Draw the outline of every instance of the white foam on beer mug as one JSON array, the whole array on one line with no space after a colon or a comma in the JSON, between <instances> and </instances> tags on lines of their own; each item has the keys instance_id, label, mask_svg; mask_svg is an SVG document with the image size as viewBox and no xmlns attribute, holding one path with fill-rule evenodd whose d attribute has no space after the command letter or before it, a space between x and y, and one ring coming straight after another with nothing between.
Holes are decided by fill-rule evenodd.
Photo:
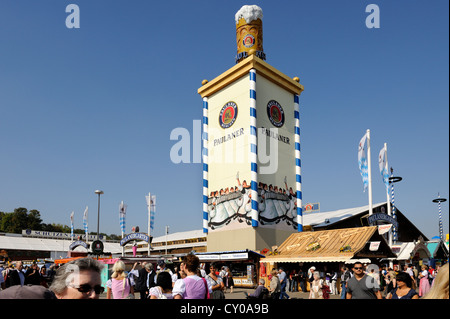
<instances>
[{"instance_id":1,"label":"white foam on beer mug","mask_svg":"<svg viewBox=\"0 0 450 319\"><path fill-rule=\"evenodd\" d=\"M246 23L250 23L250 22L258 19L258 18L262 20L263 16L262 10L259 6L255 5L244 5L235 15L235 20L237 25L241 18L245 19Z\"/></svg>"}]
</instances>

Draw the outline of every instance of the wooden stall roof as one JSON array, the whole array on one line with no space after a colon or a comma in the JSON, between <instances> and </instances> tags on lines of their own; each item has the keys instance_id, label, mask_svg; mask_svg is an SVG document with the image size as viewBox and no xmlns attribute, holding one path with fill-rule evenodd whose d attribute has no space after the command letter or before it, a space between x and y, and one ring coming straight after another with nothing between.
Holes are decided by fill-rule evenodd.
<instances>
[{"instance_id":1,"label":"wooden stall roof","mask_svg":"<svg viewBox=\"0 0 450 319\"><path fill-rule=\"evenodd\" d=\"M363 227L318 231L305 232L295 233L289 236L279 247L276 255L268 256L260 262L276 263L285 262L344 262L356 256L374 236L376 240L385 240L377 233L377 226L371 226L369 227ZM319 245L321 246L313 250L313 247ZM389 250L389 255L393 253Z\"/></svg>"}]
</instances>

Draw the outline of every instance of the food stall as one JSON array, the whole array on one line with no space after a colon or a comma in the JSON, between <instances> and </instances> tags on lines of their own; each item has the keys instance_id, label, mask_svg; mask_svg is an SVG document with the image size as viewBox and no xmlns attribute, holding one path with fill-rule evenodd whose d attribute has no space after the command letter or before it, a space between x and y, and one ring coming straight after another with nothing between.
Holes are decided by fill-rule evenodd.
<instances>
[{"instance_id":1,"label":"food stall","mask_svg":"<svg viewBox=\"0 0 450 319\"><path fill-rule=\"evenodd\" d=\"M265 257L265 256L254 251L246 249L247 250L227 251L214 252L194 253L199 259L201 263L209 263L207 264L215 263L220 269L223 265L229 268L233 277L234 287L254 288L258 286L259 270L259 263L260 259Z\"/></svg>"}]
</instances>

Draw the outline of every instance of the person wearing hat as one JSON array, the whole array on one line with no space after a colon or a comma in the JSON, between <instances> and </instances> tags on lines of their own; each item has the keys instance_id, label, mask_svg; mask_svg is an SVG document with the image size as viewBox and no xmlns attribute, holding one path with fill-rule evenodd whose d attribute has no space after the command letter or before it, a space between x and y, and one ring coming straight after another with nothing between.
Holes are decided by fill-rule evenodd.
<instances>
[{"instance_id":1,"label":"person wearing hat","mask_svg":"<svg viewBox=\"0 0 450 319\"><path fill-rule=\"evenodd\" d=\"M308 281L311 283L314 279L313 274L316 269L316 267L315 266L311 266L308 270Z\"/></svg>"},{"instance_id":2,"label":"person wearing hat","mask_svg":"<svg viewBox=\"0 0 450 319\"><path fill-rule=\"evenodd\" d=\"M0 291L0 299L57 299L54 293L50 290L40 285L26 285L22 286L20 285L16 285L9 288Z\"/></svg>"}]
</instances>

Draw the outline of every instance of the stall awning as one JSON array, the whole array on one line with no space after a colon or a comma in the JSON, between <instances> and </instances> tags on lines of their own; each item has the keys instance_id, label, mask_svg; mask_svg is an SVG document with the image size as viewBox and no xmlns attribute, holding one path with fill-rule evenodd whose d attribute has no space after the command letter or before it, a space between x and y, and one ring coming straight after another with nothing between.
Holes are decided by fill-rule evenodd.
<instances>
[{"instance_id":1,"label":"stall awning","mask_svg":"<svg viewBox=\"0 0 450 319\"><path fill-rule=\"evenodd\" d=\"M266 257L262 262L276 263L289 262L345 262L351 259L372 258L376 258L394 256L382 236L378 234L376 225L369 227L363 227L318 231L294 233L278 248L276 254Z\"/></svg>"},{"instance_id":2,"label":"stall awning","mask_svg":"<svg viewBox=\"0 0 450 319\"><path fill-rule=\"evenodd\" d=\"M220 261L233 261L246 260L250 258L264 258L265 256L254 251L246 249L247 250L225 251L211 252L195 253L201 262Z\"/></svg>"}]
</instances>

